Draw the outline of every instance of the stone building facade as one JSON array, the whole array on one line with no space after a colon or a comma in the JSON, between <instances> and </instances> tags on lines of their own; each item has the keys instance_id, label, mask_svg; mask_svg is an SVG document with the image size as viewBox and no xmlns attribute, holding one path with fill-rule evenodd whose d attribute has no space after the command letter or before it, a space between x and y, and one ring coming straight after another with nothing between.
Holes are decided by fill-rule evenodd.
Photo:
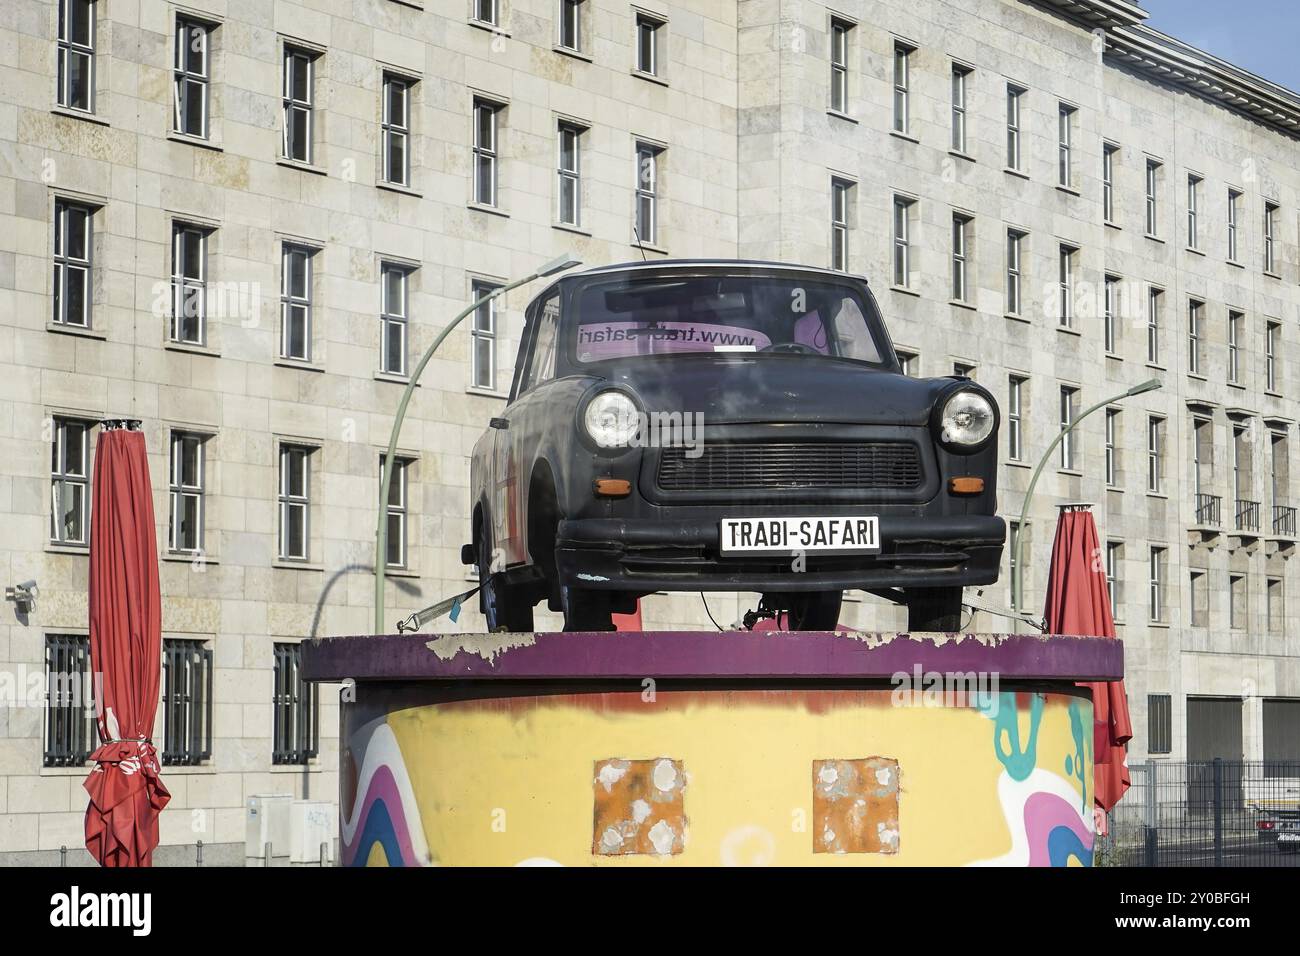
<instances>
[{"instance_id":1,"label":"stone building facade","mask_svg":"<svg viewBox=\"0 0 1300 956\"><path fill-rule=\"evenodd\" d=\"M1300 330L1298 96L1142 26L1143 11L1121 0L841 0L686 0L306 0L14 0L0 31L0 566L5 585L37 581L36 607L4 606L0 661L13 689L0 712L0 861L57 861L59 847L80 848L84 800L76 748L51 754L51 711L19 687L84 644L87 561L81 505L101 418L140 418L151 453L171 684L155 738L173 745L162 859L188 860L200 839L221 859L242 859L246 799L267 792L332 800L339 780L332 691L305 703L293 678L294 645L304 637L369 631L379 461L413 360L481 285L505 282L564 252L595 265L655 255L766 258L841 267L868 277L914 374L971 373L1003 402L1002 513L1018 515L1032 467L1068 416L1154 376L1164 387L1090 416L1038 486L1029 515L1026 605L1039 609L1057 503L1093 502L1127 645L1135 759L1196 756L1231 745L1187 728L1239 716L1239 755L1261 760L1300 718L1300 646L1290 478L1300 384L1293 357ZM455 332L423 376L402 434L404 489L389 509L402 541L385 599L392 620L471 585L457 553L467 537L468 454L485 421L505 400L527 287ZM647 598L646 626L707 626L699 594ZM852 594L845 623L895 628L900 611ZM753 604L752 596L709 595L709 611L725 625ZM1010 603L1005 580L970 599L996 610ZM970 627L1001 630L1006 620L980 611ZM832 236L846 237L846 261L832 262ZM437 628L476 628L476 613Z\"/></svg>"}]
</instances>

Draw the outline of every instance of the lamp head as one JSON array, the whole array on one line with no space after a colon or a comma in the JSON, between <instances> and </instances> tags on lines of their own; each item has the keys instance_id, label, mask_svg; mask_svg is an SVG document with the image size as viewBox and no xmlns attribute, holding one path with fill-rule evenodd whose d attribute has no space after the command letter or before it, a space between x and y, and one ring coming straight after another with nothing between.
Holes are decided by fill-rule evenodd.
<instances>
[{"instance_id":1,"label":"lamp head","mask_svg":"<svg viewBox=\"0 0 1300 956\"><path fill-rule=\"evenodd\" d=\"M1161 388L1163 383L1158 379L1153 378L1132 387L1126 392L1126 396L1131 397Z\"/></svg>"},{"instance_id":2,"label":"lamp head","mask_svg":"<svg viewBox=\"0 0 1300 956\"><path fill-rule=\"evenodd\" d=\"M581 260L570 254L565 253L545 263L539 267L536 273L538 277L546 277L566 270L581 264Z\"/></svg>"}]
</instances>

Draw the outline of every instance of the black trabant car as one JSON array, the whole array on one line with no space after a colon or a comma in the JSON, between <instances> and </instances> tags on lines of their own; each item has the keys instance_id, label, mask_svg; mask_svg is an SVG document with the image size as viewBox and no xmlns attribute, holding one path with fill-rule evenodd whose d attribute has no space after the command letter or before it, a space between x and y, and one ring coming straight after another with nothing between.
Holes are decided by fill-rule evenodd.
<instances>
[{"instance_id":1,"label":"black trabant car","mask_svg":"<svg viewBox=\"0 0 1300 956\"><path fill-rule=\"evenodd\" d=\"M995 582L1006 528L995 512L998 409L990 393L970 379L904 376L869 286L860 277L763 261L660 261L597 268L563 276L530 303L508 403L475 445L471 468L472 541L462 549L462 560L479 568L481 606L491 629L531 630L538 601L564 613L566 630L609 630L612 614L633 611L637 598L658 591L744 591L762 594L759 614L784 614L791 629L833 629L844 589L861 589L908 606L910 630L957 629L964 586Z\"/></svg>"}]
</instances>

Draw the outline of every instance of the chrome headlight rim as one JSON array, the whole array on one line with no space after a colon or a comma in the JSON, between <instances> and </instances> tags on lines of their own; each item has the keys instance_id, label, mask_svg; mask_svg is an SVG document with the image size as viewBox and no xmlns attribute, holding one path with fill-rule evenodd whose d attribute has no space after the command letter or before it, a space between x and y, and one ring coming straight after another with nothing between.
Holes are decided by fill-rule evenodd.
<instances>
[{"instance_id":1,"label":"chrome headlight rim","mask_svg":"<svg viewBox=\"0 0 1300 956\"><path fill-rule=\"evenodd\" d=\"M634 446L634 441L639 435L643 409L642 404L630 388L616 384L600 383L589 390L581 399L577 408L576 429L584 444L596 452L606 455L621 455ZM605 443L590 429L587 416L594 402L611 395L621 396L627 403L626 412L629 422L620 440L614 443Z\"/></svg>"},{"instance_id":2,"label":"chrome headlight rim","mask_svg":"<svg viewBox=\"0 0 1300 956\"><path fill-rule=\"evenodd\" d=\"M943 392L935 402L932 420L932 427L937 441L944 448L957 454L973 454L986 448L995 440L1000 422L1000 413L996 402L987 390L967 382ZM983 436L972 442L965 442L949 437L950 431L946 423L949 417L949 407L952 402L966 395L970 395L984 402L988 410L988 430Z\"/></svg>"}]
</instances>

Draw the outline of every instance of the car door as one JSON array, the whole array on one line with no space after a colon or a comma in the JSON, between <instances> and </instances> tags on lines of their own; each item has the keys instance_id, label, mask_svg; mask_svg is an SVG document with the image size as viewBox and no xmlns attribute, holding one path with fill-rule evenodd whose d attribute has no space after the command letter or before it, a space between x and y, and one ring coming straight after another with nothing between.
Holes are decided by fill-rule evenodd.
<instances>
[{"instance_id":1,"label":"car door","mask_svg":"<svg viewBox=\"0 0 1300 956\"><path fill-rule=\"evenodd\" d=\"M556 291L535 305L530 311L526 325L525 340L528 344L528 353L515 387L516 397L504 414L506 427L497 430L498 474L497 540L507 563L512 565L526 562L528 558L526 535L528 507L527 494L542 434L553 411L545 396L546 386L554 377L560 294Z\"/></svg>"}]
</instances>

